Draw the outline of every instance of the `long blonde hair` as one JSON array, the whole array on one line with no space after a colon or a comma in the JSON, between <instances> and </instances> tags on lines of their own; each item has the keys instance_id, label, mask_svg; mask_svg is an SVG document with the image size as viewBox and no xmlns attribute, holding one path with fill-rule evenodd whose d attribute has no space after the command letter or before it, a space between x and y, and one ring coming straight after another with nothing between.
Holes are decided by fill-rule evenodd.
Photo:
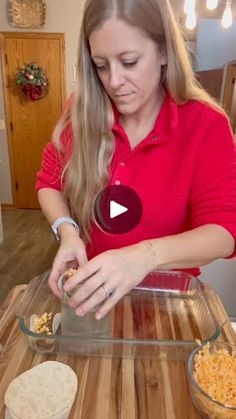
<instances>
[{"instance_id":1,"label":"long blonde hair","mask_svg":"<svg viewBox=\"0 0 236 419\"><path fill-rule=\"evenodd\" d=\"M82 237L86 242L90 240L90 234L92 215L92 208L96 195L107 185L109 178L109 167L114 149L114 141L112 130L114 119L111 102L100 81L90 56L89 39L92 32L100 27L108 19L115 16L131 25L144 30L149 37L161 47L165 49L167 56L167 64L164 69L165 85L176 103L181 104L189 100L200 100L216 106L214 101L199 85L192 70L188 53L184 44L184 39L170 4L169 0L86 0L82 20L80 36L77 70L77 85L72 108L67 111L57 126L55 137L56 145L60 148L60 134L71 119L73 130L73 153L64 170L65 183L64 192L69 202L72 214L78 221L81 227Z\"/></svg>"}]
</instances>

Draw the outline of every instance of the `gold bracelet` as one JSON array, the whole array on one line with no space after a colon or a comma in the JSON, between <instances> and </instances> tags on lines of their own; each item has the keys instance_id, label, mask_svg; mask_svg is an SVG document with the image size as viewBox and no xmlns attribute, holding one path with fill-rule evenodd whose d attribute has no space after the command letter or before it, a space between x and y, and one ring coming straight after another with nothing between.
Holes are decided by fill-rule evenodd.
<instances>
[{"instance_id":1,"label":"gold bracelet","mask_svg":"<svg viewBox=\"0 0 236 419\"><path fill-rule=\"evenodd\" d=\"M151 251L152 260L153 264L153 270L156 270L158 266L158 259L153 243L150 241L145 241L145 242L148 246Z\"/></svg>"}]
</instances>

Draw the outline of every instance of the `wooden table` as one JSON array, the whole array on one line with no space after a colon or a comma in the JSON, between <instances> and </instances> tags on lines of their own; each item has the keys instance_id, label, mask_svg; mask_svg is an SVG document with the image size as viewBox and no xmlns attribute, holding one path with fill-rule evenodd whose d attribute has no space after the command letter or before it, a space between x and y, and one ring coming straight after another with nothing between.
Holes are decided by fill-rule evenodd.
<instances>
[{"instance_id":1,"label":"wooden table","mask_svg":"<svg viewBox=\"0 0 236 419\"><path fill-rule=\"evenodd\" d=\"M41 362L51 359L66 363L71 366L78 376L78 392L69 419L180 419L196 419L200 417L193 407L189 393L186 369L186 361L137 359L97 358L80 358L75 356L57 355L44 355L35 353L28 347L28 343L25 337L19 329L17 320L14 313L14 308L26 286L18 284L11 292L0 308L0 344L3 345L2 356L0 353L0 418L3 419L5 410L4 401L4 394L9 383L18 375ZM220 340L236 343L236 336L229 321L223 328ZM218 297L213 294L214 302L217 308L217 312L220 320L224 321L226 313Z\"/></svg>"}]
</instances>

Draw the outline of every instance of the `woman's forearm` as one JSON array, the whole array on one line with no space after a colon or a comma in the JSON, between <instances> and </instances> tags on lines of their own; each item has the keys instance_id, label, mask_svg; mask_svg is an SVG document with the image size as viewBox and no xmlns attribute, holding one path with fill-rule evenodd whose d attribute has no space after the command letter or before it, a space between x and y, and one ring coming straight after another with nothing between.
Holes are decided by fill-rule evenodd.
<instances>
[{"instance_id":1,"label":"woman's forearm","mask_svg":"<svg viewBox=\"0 0 236 419\"><path fill-rule=\"evenodd\" d=\"M230 256L234 250L234 240L230 233L222 227L214 224L208 224L183 233L172 236L168 236L161 238L145 241L149 250L149 254L152 253L153 265L154 269L160 269L165 270L187 268L202 266L211 262L216 259Z\"/></svg>"},{"instance_id":2,"label":"woman's forearm","mask_svg":"<svg viewBox=\"0 0 236 419\"><path fill-rule=\"evenodd\" d=\"M63 195L60 191L48 188L43 188L38 191L38 199L42 210L47 219L51 225L60 217L68 216L69 218L71 215L70 210L68 204L65 199ZM74 226L70 224L65 222L66 223L61 224L58 229L61 239L69 235L77 235L77 231L75 230Z\"/></svg>"},{"instance_id":3,"label":"woman's forearm","mask_svg":"<svg viewBox=\"0 0 236 419\"><path fill-rule=\"evenodd\" d=\"M50 224L51 224L58 218L64 216L70 216L70 211L67 203L63 195L60 191L48 188L43 188L38 191L38 198L41 208L43 212Z\"/></svg>"}]
</instances>

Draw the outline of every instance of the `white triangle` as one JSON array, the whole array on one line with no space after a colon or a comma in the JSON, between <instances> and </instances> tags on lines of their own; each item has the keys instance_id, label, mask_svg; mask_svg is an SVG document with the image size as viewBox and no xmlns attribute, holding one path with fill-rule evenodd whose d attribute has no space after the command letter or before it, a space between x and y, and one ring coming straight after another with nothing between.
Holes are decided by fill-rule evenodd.
<instances>
[{"instance_id":1,"label":"white triangle","mask_svg":"<svg viewBox=\"0 0 236 419\"><path fill-rule=\"evenodd\" d=\"M110 202L110 218L112 219L128 211L128 208L124 207L123 205L119 204L116 202L112 200Z\"/></svg>"}]
</instances>

